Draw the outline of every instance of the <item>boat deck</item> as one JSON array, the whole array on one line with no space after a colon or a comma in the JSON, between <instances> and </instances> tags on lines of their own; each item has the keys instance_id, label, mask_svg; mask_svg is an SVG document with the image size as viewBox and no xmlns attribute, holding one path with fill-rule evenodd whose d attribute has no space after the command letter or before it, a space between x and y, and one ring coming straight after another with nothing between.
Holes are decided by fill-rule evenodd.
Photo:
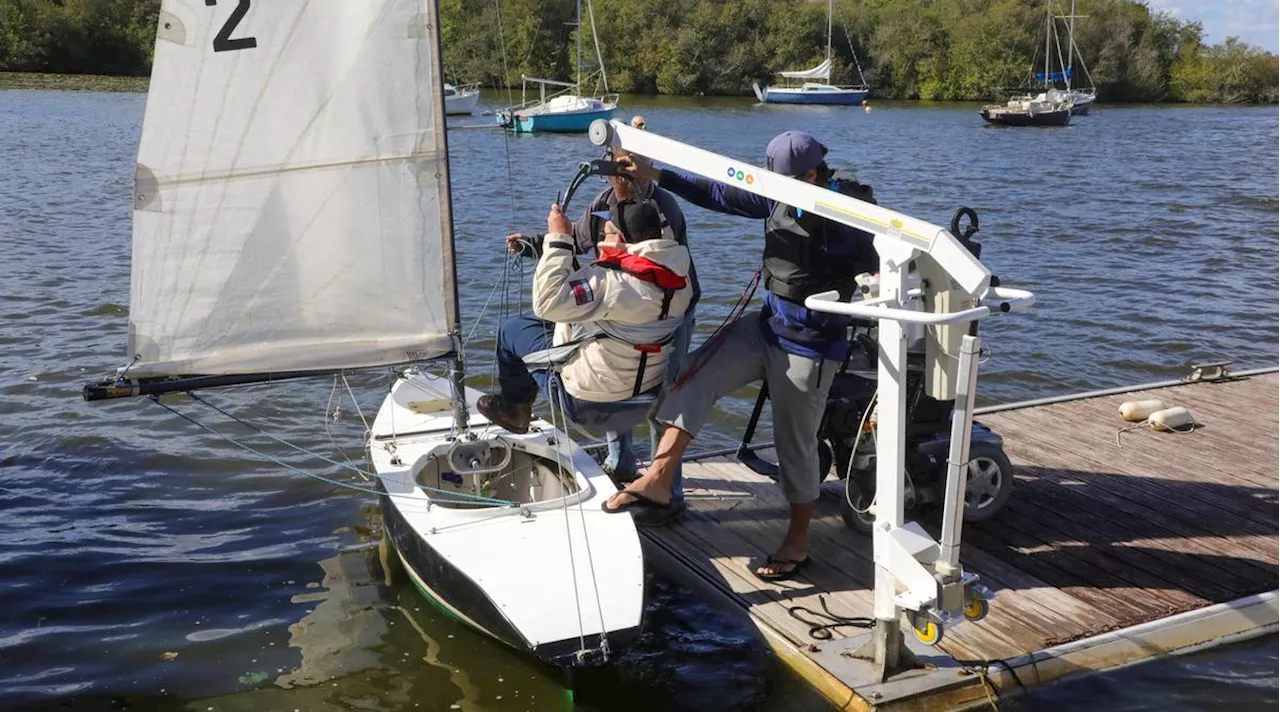
<instances>
[{"instance_id":1,"label":"boat deck","mask_svg":"<svg viewBox=\"0 0 1280 712\"><path fill-rule=\"evenodd\" d=\"M990 522L965 527L962 563L998 592L987 620L950 627L932 653L935 672L897 687L863 679L845 652L867 633L852 626L835 630L832 642L811 639L808 626L788 613L793 605L821 611L820 596L838 616L872 616L873 574L871 540L846 528L839 515L842 482L827 482L811 531L811 563L796 580L769 585L749 571L781 541L786 525L786 504L774 482L749 470L731 455L694 459L684 465L690 512L678 525L645 532L656 562L673 565L689 579L750 616L782 658L842 709L865 709L904 703L912 709L951 709L987 700L986 696L1050 681L1080 671L1104 669L1194 646L1253 636L1276 630L1277 538L1278 376L1272 373L1242 379L1197 383L990 412L977 418L1003 436L1015 473L1016 489L1007 507ZM1189 408L1202 426L1187 434L1157 433L1144 428L1116 435L1125 424L1117 415L1119 403L1150 397Z\"/></svg>"}]
</instances>

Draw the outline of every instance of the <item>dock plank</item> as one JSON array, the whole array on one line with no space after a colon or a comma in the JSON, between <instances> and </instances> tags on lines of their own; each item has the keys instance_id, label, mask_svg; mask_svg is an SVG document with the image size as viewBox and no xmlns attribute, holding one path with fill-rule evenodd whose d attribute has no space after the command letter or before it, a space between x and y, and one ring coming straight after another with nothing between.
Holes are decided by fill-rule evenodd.
<instances>
[{"instance_id":1,"label":"dock plank","mask_svg":"<svg viewBox=\"0 0 1280 712\"><path fill-rule=\"evenodd\" d=\"M986 621L949 627L942 649L958 660L1006 660L1109 631L1274 590L1280 569L1277 459L1280 454L1280 376L1273 373L1241 380L1199 383L987 413L978 419L1003 436L1017 484L1008 507L990 521L965 527L961 560L998 593ZM843 483L826 482L810 531L810 566L792 582L768 583L755 577L751 569L775 549L785 533L788 506L777 485L729 456L687 461L684 472L690 512L679 524L645 532L759 622L802 651L812 642L807 625L790 614L794 605L821 611L820 595L839 615L870 616L874 606L871 538L849 531L839 516ZM1186 436L1135 430L1115 443L1120 402L1150 398L1189 408L1205 426ZM858 628L833 630L836 640L862 633ZM936 533L938 523L926 515L921 523Z\"/></svg>"},{"instance_id":2,"label":"dock plank","mask_svg":"<svg viewBox=\"0 0 1280 712\"><path fill-rule=\"evenodd\" d=\"M1183 436L1166 434L1167 448L1153 447L1139 454L1114 452L1114 440L1109 451L1106 442L1091 441L1092 448L1084 449L1080 443L1089 442L1082 434L1073 436L1049 431L1029 423L1033 416L1029 415L1021 421L986 421L994 428L1007 435L1007 453L1022 460L1023 468L1060 469L1073 470L1089 485L1121 487L1128 496L1142 500L1154 500L1208 524L1229 524L1236 526L1245 522L1254 522L1256 531L1265 531L1275 520L1275 488L1268 489L1252 484L1218 482L1206 469L1196 466L1194 459L1174 443L1181 443ZM1237 457L1254 455L1240 452Z\"/></svg>"},{"instance_id":3,"label":"dock plank","mask_svg":"<svg viewBox=\"0 0 1280 712\"><path fill-rule=\"evenodd\" d=\"M1035 442L1074 446L1074 455L1096 465L1100 459L1120 472L1137 475L1163 459L1180 462L1184 469L1177 473L1165 473L1165 479L1184 483L1189 491L1210 491L1232 486L1265 487L1256 474L1245 477L1240 474L1254 468L1253 461L1236 463L1242 453L1225 448L1208 435L1211 429L1223 427L1223 421L1210 420L1208 425L1190 433L1157 433L1146 427L1132 428L1120 435L1121 446L1116 446L1116 434L1124 427L1123 423L1101 423L1084 419L1064 421L1060 414L1039 412L1032 410L1019 417L1014 426L1028 439L1028 445ZM1262 439L1263 435L1237 431L1234 437ZM1261 457L1267 455L1264 449L1246 448ZM1185 476L1195 471L1196 477Z\"/></svg>"},{"instance_id":4,"label":"dock plank","mask_svg":"<svg viewBox=\"0 0 1280 712\"><path fill-rule=\"evenodd\" d=\"M1270 580L1277 562L1275 542L1262 537L1240 537L1234 542L1222 541L1230 537L1212 531L1215 527L1202 525L1200 520L1180 517L1163 507L1162 502L1148 499L1134 500L1114 493L1102 486L1089 487L1075 479L1069 470L1043 470L1038 474L1049 486L1037 486L1037 504L1076 518L1084 518L1095 523L1111 543L1199 553L1211 558L1207 561L1216 570L1201 572L1210 577L1225 577L1224 582L1238 587ZM1032 477L1023 474L1018 485L1023 489L1041 484L1028 482ZM1217 556L1228 544L1235 544L1233 557ZM1248 547L1244 543L1256 540L1270 542L1271 546ZM1100 504L1113 516L1104 517L1098 514Z\"/></svg>"},{"instance_id":5,"label":"dock plank","mask_svg":"<svg viewBox=\"0 0 1280 712\"><path fill-rule=\"evenodd\" d=\"M1021 461L1018 476L1022 480L1046 479L1087 492L1102 491L1131 501L1137 505L1158 506L1166 515L1209 534L1228 536L1259 534L1264 536L1274 520L1274 506L1256 505L1252 501L1269 499L1275 495L1269 490L1253 486L1214 486L1206 490L1189 487L1186 482L1169 479L1158 465L1148 464L1137 470L1128 471L1103 457L1076 455L1068 459L1054 453L1058 448L1056 441L1033 441L1024 437L1020 427L1006 428L1012 438L1006 449L1011 458Z\"/></svg>"},{"instance_id":6,"label":"dock plank","mask_svg":"<svg viewBox=\"0 0 1280 712\"><path fill-rule=\"evenodd\" d=\"M838 564L841 571L850 581L829 581L816 561L805 577L832 593L831 602L852 606L860 615L869 616L873 607L871 550L869 538L849 531L840 518L838 501L826 498L820 501L811 529L811 554L817 561L826 558ZM1024 646L1047 628L1063 632L1074 631L1083 633L1085 629L1057 611L1074 609L1079 603L1061 595L1046 595L1052 588L1031 579L1020 583L1026 590L1017 592L1017 596L1001 594L1002 604L982 626L962 626L965 641L982 638L987 631L998 631L1007 644ZM762 556L782 538L786 503L776 484L769 479L753 473L735 460L718 459L698 465L738 486L772 509L768 517L776 519L779 526L773 531L754 538ZM989 567L982 569L988 583L997 589L1006 588L997 572L992 572ZM841 586L860 587L861 595L848 596ZM849 635L856 631L846 630L836 632L837 638ZM857 558L850 560L846 554L851 551ZM1004 616L1006 608L1017 615ZM686 479L692 472L686 468Z\"/></svg>"}]
</instances>

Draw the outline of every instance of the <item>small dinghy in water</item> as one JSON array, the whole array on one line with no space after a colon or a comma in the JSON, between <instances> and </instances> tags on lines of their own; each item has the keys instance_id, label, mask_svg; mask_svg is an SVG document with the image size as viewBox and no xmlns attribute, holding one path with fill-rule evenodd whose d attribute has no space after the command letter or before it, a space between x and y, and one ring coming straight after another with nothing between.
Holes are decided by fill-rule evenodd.
<instances>
[{"instance_id":1,"label":"small dinghy in water","mask_svg":"<svg viewBox=\"0 0 1280 712\"><path fill-rule=\"evenodd\" d=\"M617 488L589 455L545 421L535 420L526 434L515 435L491 426L473 409L478 392L466 389L474 441L457 439L448 381L427 374L410 374L396 382L374 421L368 451L386 495L381 504L388 535L412 582L431 602L465 624L552 665L567 667L603 662L610 650L638 633L644 602L643 558L632 518L605 514L600 506Z\"/></svg>"}]
</instances>

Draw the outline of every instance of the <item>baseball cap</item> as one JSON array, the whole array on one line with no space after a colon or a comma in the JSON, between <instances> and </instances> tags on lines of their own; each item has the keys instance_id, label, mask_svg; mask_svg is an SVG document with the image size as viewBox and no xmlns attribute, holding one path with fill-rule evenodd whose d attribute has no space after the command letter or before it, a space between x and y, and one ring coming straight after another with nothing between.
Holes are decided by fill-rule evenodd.
<instances>
[{"instance_id":1,"label":"baseball cap","mask_svg":"<svg viewBox=\"0 0 1280 712\"><path fill-rule=\"evenodd\" d=\"M635 243L651 239L657 239L662 237L662 220L658 211L651 201L646 200L641 202L625 202L618 204L617 209L618 214L615 223L627 242Z\"/></svg>"},{"instance_id":2,"label":"baseball cap","mask_svg":"<svg viewBox=\"0 0 1280 712\"><path fill-rule=\"evenodd\" d=\"M827 148L808 133L797 131L787 131L774 137L766 148L767 168L773 172L791 176L800 176L823 163Z\"/></svg>"}]
</instances>

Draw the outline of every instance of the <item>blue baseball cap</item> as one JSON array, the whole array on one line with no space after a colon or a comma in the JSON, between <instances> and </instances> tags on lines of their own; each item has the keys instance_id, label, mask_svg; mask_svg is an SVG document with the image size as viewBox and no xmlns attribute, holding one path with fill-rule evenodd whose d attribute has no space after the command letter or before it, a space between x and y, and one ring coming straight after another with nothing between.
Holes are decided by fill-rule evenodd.
<instances>
[{"instance_id":1,"label":"blue baseball cap","mask_svg":"<svg viewBox=\"0 0 1280 712\"><path fill-rule=\"evenodd\" d=\"M808 171L816 168L823 163L827 148L808 133L797 131L787 131L774 137L766 148L767 170L790 176L800 176Z\"/></svg>"}]
</instances>

